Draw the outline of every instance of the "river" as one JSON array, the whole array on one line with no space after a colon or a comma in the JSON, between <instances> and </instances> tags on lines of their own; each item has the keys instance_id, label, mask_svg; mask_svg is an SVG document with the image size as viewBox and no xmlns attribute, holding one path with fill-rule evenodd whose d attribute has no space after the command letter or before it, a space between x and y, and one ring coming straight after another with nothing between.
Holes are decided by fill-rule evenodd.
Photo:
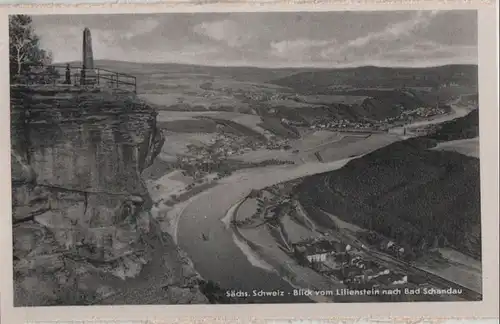
<instances>
[{"instance_id":1,"label":"river","mask_svg":"<svg viewBox=\"0 0 500 324\"><path fill-rule=\"evenodd\" d=\"M231 206L246 196L253 189L261 189L271 185L305 176L339 169L356 156L343 160L326 163L306 163L299 166L276 166L264 168L245 170L226 179L220 184L192 201L183 211L178 223L177 241L181 249L187 252L195 267L202 277L215 281L224 289L249 292L250 296L241 303L272 303L313 302L307 297L292 296L294 288L276 273L258 260L241 244L236 241L231 230L227 229L222 220ZM261 290L266 291L279 290L284 292L283 296L266 297L252 296L253 290ZM453 115L442 118L450 120L464 115L464 111L455 109ZM202 239L202 233L208 236L208 240Z\"/></svg>"},{"instance_id":2,"label":"river","mask_svg":"<svg viewBox=\"0 0 500 324\"><path fill-rule=\"evenodd\" d=\"M336 169L345 165L350 159L327 163L309 163L299 166L272 167L261 169L247 170L232 177L203 195L200 196L184 209L179 221L177 238L180 248L187 252L195 267L202 277L215 281L225 289L232 290L240 290L252 294L254 289L266 291L279 290L284 292L283 296L266 297L250 296L245 302L271 303L312 302L308 297L291 297L294 288L255 256L244 245L236 240L231 230L227 229L222 220L231 206L236 202L244 197L253 189L261 189L274 184L304 176ZM202 233L208 236L208 240L202 239Z\"/></svg>"}]
</instances>

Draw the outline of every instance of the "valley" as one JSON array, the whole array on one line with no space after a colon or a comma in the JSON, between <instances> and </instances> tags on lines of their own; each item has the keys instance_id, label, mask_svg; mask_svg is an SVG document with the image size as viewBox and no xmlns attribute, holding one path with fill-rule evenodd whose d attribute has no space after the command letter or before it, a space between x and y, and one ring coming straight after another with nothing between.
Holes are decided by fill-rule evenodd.
<instances>
[{"instance_id":1,"label":"valley","mask_svg":"<svg viewBox=\"0 0 500 324\"><path fill-rule=\"evenodd\" d=\"M324 94L324 90L299 89L281 81L269 80L260 83L218 79L212 75L211 83L180 82L186 87L179 97L183 104L172 103L175 92L169 93L170 99L155 95L151 89L140 94L141 99L153 102L158 112L158 125L163 129L166 141L156 161L143 173L154 201L153 213L161 225L190 257L195 267L204 278L209 278L225 289L249 289L253 286L290 290L290 285L296 287L325 286L324 275L315 275L296 263L283 249L308 239L324 239L326 233L342 242L363 242L367 246L380 244L366 241L366 233L377 233L414 254L411 261L419 269L470 288L469 299L482 289L471 281L480 282L480 273L465 275L467 265L451 265L438 253L419 252L451 248L478 259L478 226L473 225L480 215L477 209L471 209L469 213L453 201L448 206L444 198L432 198L427 204L424 192L445 184L443 176L451 176L450 191L457 186L456 181L465 174L464 183L471 186L478 177L477 100L473 95L477 88L467 76L463 77L464 86L429 83L427 88L415 83L411 92L406 88L381 89L376 86L353 89L336 89L334 94ZM286 212L280 222L286 244L276 236L276 230L265 225L256 230L239 228L235 237L233 225L229 225L226 211L250 192L283 183L293 179L296 201L315 229L298 224ZM432 236L432 231L420 229L412 221L426 216L432 209L443 210L452 206L465 219L471 219L472 225L463 232L471 240L468 247L457 245L464 237L450 237L445 233L435 238L419 236L419 230ZM219 272L209 264L214 256L221 263L231 260L231 268L252 263L255 274L249 277L247 284L237 283L229 271ZM459 200L466 204L480 201L475 188L463 193ZM387 253L376 249L363 254L369 261L378 253ZM403 269L388 259L382 263L391 269ZM265 297L265 302L283 302L287 299ZM442 207L427 205L435 199L442 200ZM373 212L386 222L362 220L373 218ZM233 101L229 106L216 101L222 98ZM186 74L181 79L197 79L199 75ZM412 200L416 205L398 201L399 197ZM400 211L392 210L397 206L408 208ZM414 234L406 233L406 223ZM401 242L397 234L410 241ZM404 183L414 183L408 189ZM421 274L410 280L420 280ZM444 224L437 222L436 230ZM203 108L195 100L204 102Z\"/></svg>"}]
</instances>

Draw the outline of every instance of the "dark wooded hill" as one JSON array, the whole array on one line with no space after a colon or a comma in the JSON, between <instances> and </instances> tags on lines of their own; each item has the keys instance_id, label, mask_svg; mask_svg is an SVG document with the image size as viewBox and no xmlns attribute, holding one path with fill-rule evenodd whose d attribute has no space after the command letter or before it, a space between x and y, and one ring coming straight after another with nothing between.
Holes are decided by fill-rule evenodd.
<instances>
[{"instance_id":1,"label":"dark wooded hill","mask_svg":"<svg viewBox=\"0 0 500 324\"><path fill-rule=\"evenodd\" d=\"M292 88L300 92L326 93L330 92L340 91L339 87L352 86L359 88L402 88L437 87L447 84L458 86L477 87L477 65L447 65L445 66L418 68L403 68L381 67L370 66L340 69L326 69L300 72L277 79L270 82L278 85Z\"/></svg>"},{"instance_id":2,"label":"dark wooded hill","mask_svg":"<svg viewBox=\"0 0 500 324\"><path fill-rule=\"evenodd\" d=\"M395 143L350 162L343 169L305 178L297 188L300 200L306 209L320 208L346 221L377 232L395 240L402 245L421 252L433 246L450 246L480 260L481 255L479 159L452 152L429 150L440 141L478 137L478 112L474 111L467 116L444 124L436 133L426 137L415 138Z\"/></svg>"}]
</instances>

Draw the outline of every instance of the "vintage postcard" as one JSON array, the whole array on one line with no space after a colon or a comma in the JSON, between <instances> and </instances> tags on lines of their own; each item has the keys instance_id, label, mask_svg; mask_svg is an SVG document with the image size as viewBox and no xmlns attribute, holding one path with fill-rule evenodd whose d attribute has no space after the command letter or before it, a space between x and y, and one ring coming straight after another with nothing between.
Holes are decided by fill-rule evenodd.
<instances>
[{"instance_id":1,"label":"vintage postcard","mask_svg":"<svg viewBox=\"0 0 500 324\"><path fill-rule=\"evenodd\" d=\"M411 315L416 316L496 316L498 276L498 74L495 6L484 3L478 6L402 6L312 7L301 6L219 9L145 7L137 10L129 6L104 9L60 8L3 9L2 59L5 67L1 96L3 104L2 162L11 175L2 186L2 237L3 263L2 314L26 321L98 316L128 319L217 314L253 316Z\"/></svg>"}]
</instances>

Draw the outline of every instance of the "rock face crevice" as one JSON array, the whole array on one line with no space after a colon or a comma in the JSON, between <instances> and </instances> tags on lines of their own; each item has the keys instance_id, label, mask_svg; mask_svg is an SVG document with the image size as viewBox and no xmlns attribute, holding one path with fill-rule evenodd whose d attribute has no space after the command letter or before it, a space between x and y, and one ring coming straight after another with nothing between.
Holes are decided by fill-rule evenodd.
<instances>
[{"instance_id":1,"label":"rock face crevice","mask_svg":"<svg viewBox=\"0 0 500 324\"><path fill-rule=\"evenodd\" d=\"M151 291L148 287L184 280L187 264L177 247L160 232L150 214L151 200L140 173L151 164L163 145L164 137L156 125L156 112L150 107L131 96L117 95L100 91L76 91L41 88L11 87L11 137L12 203L15 306L71 305L105 303L123 304L144 303L138 291ZM164 291L157 291L155 297L150 299L162 304L184 302L204 302L204 298L194 285L189 288L172 287ZM173 288L181 298L171 298Z\"/></svg>"}]
</instances>

